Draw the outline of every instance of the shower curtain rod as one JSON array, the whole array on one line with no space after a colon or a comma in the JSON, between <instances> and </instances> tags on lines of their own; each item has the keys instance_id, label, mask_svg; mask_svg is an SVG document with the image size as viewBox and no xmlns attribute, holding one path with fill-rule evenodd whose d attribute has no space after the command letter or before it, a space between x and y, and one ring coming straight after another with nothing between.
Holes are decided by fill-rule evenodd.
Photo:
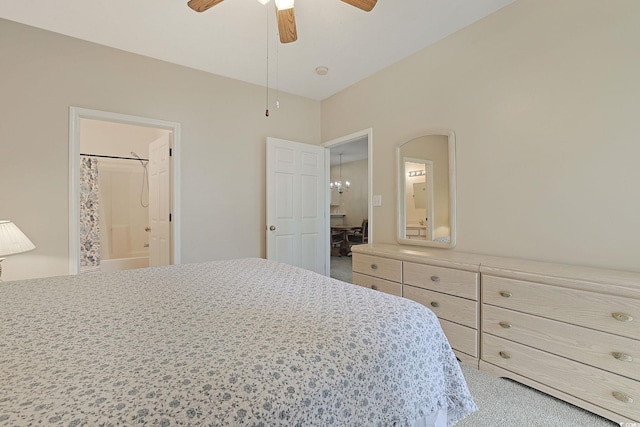
<instances>
[{"instance_id":1,"label":"shower curtain rod","mask_svg":"<svg viewBox=\"0 0 640 427\"><path fill-rule=\"evenodd\" d=\"M96 157L101 158L119 159L128 160L135 160L139 161L140 160L145 161L149 161L149 159L128 157L113 156L103 155L98 155L81 153L80 156Z\"/></svg>"}]
</instances>

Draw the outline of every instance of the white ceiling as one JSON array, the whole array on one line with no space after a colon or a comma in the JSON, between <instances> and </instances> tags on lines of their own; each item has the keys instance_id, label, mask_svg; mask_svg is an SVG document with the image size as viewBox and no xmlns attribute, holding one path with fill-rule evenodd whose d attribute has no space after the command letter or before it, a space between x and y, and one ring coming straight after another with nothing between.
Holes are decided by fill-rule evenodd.
<instances>
[{"instance_id":1,"label":"white ceiling","mask_svg":"<svg viewBox=\"0 0 640 427\"><path fill-rule=\"evenodd\" d=\"M116 48L236 79L265 86L269 68L269 87L317 100L322 100L505 6L515 0L379 0L373 11L366 13L339 0L299 0L294 4L299 41L283 45L277 42L277 27L273 2L264 6L255 0L226 0L205 12L197 13L188 8L185 0L114 0L98 1L76 0L5 0L0 3L0 17ZM327 66L330 72L323 77L314 73L317 66Z\"/></svg>"}]
</instances>

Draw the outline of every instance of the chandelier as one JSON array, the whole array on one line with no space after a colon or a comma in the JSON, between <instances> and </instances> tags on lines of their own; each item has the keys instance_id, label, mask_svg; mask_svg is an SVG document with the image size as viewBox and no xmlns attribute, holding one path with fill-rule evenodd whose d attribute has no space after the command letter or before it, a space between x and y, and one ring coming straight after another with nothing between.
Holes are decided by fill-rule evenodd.
<instances>
[{"instance_id":1,"label":"chandelier","mask_svg":"<svg viewBox=\"0 0 640 427\"><path fill-rule=\"evenodd\" d=\"M350 187L350 182L348 181L342 181L341 167L342 163L342 153L340 154L339 173L339 180L330 183L330 189L333 191L337 191L341 195L344 191L348 191Z\"/></svg>"}]
</instances>

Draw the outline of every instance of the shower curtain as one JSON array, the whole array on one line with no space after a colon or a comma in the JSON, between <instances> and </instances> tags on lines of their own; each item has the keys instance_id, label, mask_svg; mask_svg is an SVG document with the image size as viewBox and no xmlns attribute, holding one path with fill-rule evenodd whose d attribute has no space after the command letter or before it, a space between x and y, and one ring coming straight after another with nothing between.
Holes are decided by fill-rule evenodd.
<instances>
[{"instance_id":1,"label":"shower curtain","mask_svg":"<svg viewBox=\"0 0 640 427\"><path fill-rule=\"evenodd\" d=\"M100 263L100 238L99 215L99 198L98 175L98 159L91 157L81 157L80 180L80 267L85 270L99 267Z\"/></svg>"}]
</instances>

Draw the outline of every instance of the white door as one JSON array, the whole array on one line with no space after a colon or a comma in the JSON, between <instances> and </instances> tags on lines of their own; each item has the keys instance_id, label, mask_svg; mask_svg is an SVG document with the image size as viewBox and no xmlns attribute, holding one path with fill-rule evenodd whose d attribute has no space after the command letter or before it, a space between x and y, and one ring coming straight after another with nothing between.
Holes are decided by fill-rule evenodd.
<instances>
[{"instance_id":1,"label":"white door","mask_svg":"<svg viewBox=\"0 0 640 427\"><path fill-rule=\"evenodd\" d=\"M149 265L153 267L171 264L170 238L171 234L170 213L170 183L171 173L170 156L171 134L167 133L149 145L149 222L150 226L149 245Z\"/></svg>"},{"instance_id":2,"label":"white door","mask_svg":"<svg viewBox=\"0 0 640 427\"><path fill-rule=\"evenodd\" d=\"M325 274L326 248L328 244L328 236L325 217L326 206L325 152L325 147L271 138L267 138L267 149L266 180L267 188L266 207L267 211L266 226L267 258Z\"/></svg>"}]
</instances>

